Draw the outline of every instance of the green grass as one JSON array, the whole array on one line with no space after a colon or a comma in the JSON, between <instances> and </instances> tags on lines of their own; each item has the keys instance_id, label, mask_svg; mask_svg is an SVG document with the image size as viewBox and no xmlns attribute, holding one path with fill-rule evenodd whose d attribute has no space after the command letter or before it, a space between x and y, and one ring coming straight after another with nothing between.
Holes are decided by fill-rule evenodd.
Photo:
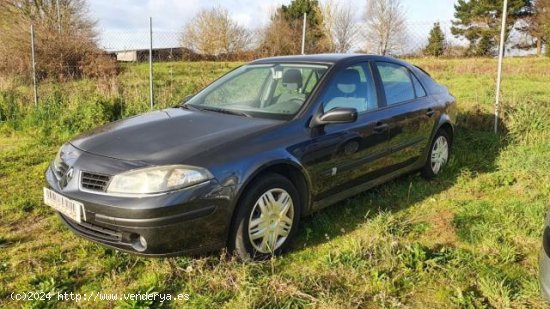
<instances>
[{"instance_id":1,"label":"green grass","mask_svg":"<svg viewBox=\"0 0 550 309\"><path fill-rule=\"evenodd\" d=\"M531 58L527 59L506 59L504 76L502 134L492 134L492 110L496 61L489 59L412 59L449 88L458 99L461 123L451 161L442 176L428 183L417 175L405 176L347 200L305 219L291 253L265 262L244 264L222 253L193 258L147 259L111 250L74 236L41 200L43 173L61 143L80 132L105 122L148 110L147 65L129 65L118 79L107 81L84 80L58 85L43 83L41 87L41 107L35 111L28 103L33 101L29 89L17 81L5 80L0 88L0 205L0 306L73 307L73 302L16 302L8 299L10 293L27 291L129 293L139 292L188 293L191 299L181 302L136 302L126 301L80 302L78 307L178 307L182 305L202 307L355 307L378 308L382 307L461 308L544 307L538 291L537 272L542 229L550 195L550 60ZM159 107L172 105L238 64L232 63L156 64L156 95Z\"/></svg>"}]
</instances>

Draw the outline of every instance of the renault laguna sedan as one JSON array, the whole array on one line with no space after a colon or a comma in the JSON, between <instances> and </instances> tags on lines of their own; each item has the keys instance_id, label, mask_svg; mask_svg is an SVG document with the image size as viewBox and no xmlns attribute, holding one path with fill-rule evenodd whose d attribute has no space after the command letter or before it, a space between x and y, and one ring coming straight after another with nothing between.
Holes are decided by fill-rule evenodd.
<instances>
[{"instance_id":1,"label":"renault laguna sedan","mask_svg":"<svg viewBox=\"0 0 550 309\"><path fill-rule=\"evenodd\" d=\"M177 107L156 111L108 124L78 137L62 146L46 173L48 187L44 189L44 201L60 214L61 220L80 236L105 245L136 254L158 256L201 253L226 247L243 259L262 259L286 250L298 231L301 218L323 208L404 174L417 171L427 178L437 176L446 165L455 133L456 109L455 98L424 71L403 61L381 56L339 54L277 57L257 60L234 69Z\"/></svg>"},{"instance_id":2,"label":"renault laguna sedan","mask_svg":"<svg viewBox=\"0 0 550 309\"><path fill-rule=\"evenodd\" d=\"M539 277L541 292L543 298L546 302L550 302L550 213L548 213L545 223L545 227L543 233L543 238L541 251L539 261Z\"/></svg>"}]
</instances>

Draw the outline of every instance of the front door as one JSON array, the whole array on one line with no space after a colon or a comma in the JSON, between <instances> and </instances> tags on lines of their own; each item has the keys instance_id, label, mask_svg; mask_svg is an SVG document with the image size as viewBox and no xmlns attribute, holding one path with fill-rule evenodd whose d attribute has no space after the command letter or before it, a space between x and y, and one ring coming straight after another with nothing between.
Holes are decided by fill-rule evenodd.
<instances>
[{"instance_id":1,"label":"front door","mask_svg":"<svg viewBox=\"0 0 550 309\"><path fill-rule=\"evenodd\" d=\"M326 197L345 191L350 188L367 181L366 175L370 173L374 175L380 170L384 168L383 160L379 160L387 153L387 144L389 136L389 127L384 116L384 112L379 109L379 101L373 76L368 62L353 65L343 69L335 75L321 96L324 112L337 108L355 108L358 112L358 120L353 123L328 125L311 129L311 140L307 141L301 148L301 159L312 178L313 190L312 194L315 202Z\"/></svg>"}]
</instances>

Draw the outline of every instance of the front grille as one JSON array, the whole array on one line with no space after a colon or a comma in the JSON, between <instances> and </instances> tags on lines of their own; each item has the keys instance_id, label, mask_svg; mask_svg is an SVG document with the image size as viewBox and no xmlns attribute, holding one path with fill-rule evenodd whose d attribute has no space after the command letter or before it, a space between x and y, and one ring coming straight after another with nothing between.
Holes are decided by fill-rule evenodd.
<instances>
[{"instance_id":1,"label":"front grille","mask_svg":"<svg viewBox=\"0 0 550 309\"><path fill-rule=\"evenodd\" d=\"M81 184L82 188L94 191L106 192L111 176L87 172L81 172Z\"/></svg>"}]
</instances>

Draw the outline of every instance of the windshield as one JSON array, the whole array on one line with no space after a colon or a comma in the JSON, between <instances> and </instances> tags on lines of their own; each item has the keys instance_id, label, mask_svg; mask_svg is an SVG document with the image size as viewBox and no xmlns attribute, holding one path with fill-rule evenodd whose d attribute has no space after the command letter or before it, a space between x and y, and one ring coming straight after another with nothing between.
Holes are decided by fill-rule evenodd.
<instances>
[{"instance_id":1,"label":"windshield","mask_svg":"<svg viewBox=\"0 0 550 309\"><path fill-rule=\"evenodd\" d=\"M267 65L246 65L236 69L221 78L206 88L188 101L184 106L204 110L228 113L254 117L281 119L290 119L298 112L329 67L323 65L289 64L269 64Z\"/></svg>"}]
</instances>

